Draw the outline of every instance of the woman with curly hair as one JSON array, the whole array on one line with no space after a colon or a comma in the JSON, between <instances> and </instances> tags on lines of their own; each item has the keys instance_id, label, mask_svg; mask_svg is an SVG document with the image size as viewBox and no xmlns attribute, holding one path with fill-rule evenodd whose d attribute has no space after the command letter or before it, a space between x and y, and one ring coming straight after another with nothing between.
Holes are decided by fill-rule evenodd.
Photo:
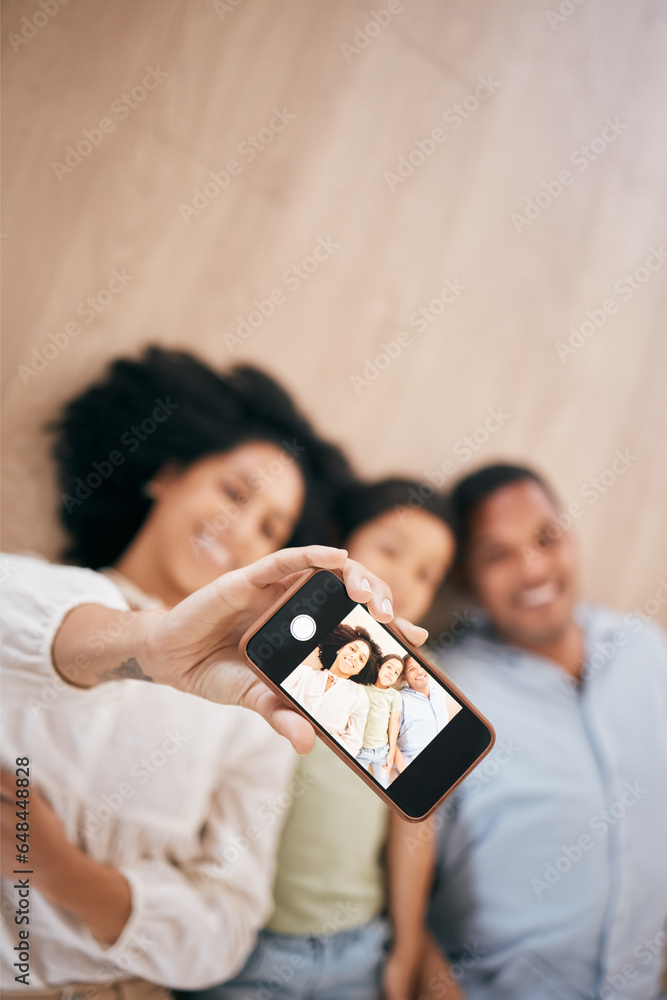
<instances>
[{"instance_id":1,"label":"woman with curly hair","mask_svg":"<svg viewBox=\"0 0 667 1000\"><path fill-rule=\"evenodd\" d=\"M92 569L113 567L147 593L171 605L224 572L241 567L284 546L326 542L330 510L341 484L350 480L352 471L340 450L319 437L282 387L266 374L246 364L220 374L189 353L150 346L140 359L117 359L101 379L67 404L58 420L51 424L61 497L59 517L69 540L64 559Z\"/></svg>"},{"instance_id":2,"label":"woman with curly hair","mask_svg":"<svg viewBox=\"0 0 667 1000\"><path fill-rule=\"evenodd\" d=\"M340 624L333 629L318 647L321 670L314 669L307 663L302 663L283 681L282 686L354 757L359 753L369 708L369 698L363 686L381 655L380 648L363 627Z\"/></svg>"},{"instance_id":3,"label":"woman with curly hair","mask_svg":"<svg viewBox=\"0 0 667 1000\"><path fill-rule=\"evenodd\" d=\"M3 687L3 721L7 760L26 753L31 759L31 886L35 931L31 929L32 987L60 996L63 988L86 996L165 1000L165 987L201 987L235 974L270 912L276 841L294 761L291 749L257 713L231 705L215 704L152 681L131 647L86 687L90 661L131 632L142 614L163 622L164 610L200 597L201 615L216 623L216 608L206 603L203 589L287 545L323 541L329 505L349 466L339 450L318 437L284 390L262 372L245 366L220 374L187 353L151 347L139 359L117 359L100 379L70 402L52 428L62 504L59 515L69 537L68 566L55 566L38 557L12 556L12 591L2 603L7 649ZM53 672L50 649L72 618L114 609L113 622L92 632L84 653L63 661L69 685ZM13 952L2 952L3 975L13 984ZM233 701L240 702L252 682L241 671ZM242 849L237 846L254 823L260 834ZM3 898L3 921L11 922L13 906ZM212 665L221 659L213 645Z\"/></svg>"}]
</instances>

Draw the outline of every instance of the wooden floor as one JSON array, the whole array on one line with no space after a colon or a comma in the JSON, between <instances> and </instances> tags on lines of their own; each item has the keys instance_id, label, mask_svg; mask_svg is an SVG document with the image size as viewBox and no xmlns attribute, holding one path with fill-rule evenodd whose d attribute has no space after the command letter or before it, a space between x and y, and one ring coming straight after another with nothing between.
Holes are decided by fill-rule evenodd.
<instances>
[{"instance_id":1,"label":"wooden floor","mask_svg":"<svg viewBox=\"0 0 667 1000\"><path fill-rule=\"evenodd\" d=\"M192 348L217 366L248 358L283 379L322 430L347 446L359 469L370 475L400 472L447 481L496 457L529 461L551 477L566 503L580 501L586 597L622 608L640 607L667 622L667 530L667 339L665 332L667 273L667 3L656 0L335 0L73 0L66 4L5 0L3 5L4 325L4 549L57 553L60 540L54 517L55 491L41 424L113 358L153 341Z\"/></svg>"}]
</instances>

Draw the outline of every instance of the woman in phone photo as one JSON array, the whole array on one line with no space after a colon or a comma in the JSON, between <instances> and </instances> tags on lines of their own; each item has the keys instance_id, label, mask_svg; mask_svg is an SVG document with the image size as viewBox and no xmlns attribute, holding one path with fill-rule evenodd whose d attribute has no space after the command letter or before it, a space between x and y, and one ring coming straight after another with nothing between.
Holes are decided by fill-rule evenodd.
<instances>
[{"instance_id":1,"label":"woman in phone photo","mask_svg":"<svg viewBox=\"0 0 667 1000\"><path fill-rule=\"evenodd\" d=\"M334 628L318 647L319 660L323 669L312 668L308 663L302 663L283 681L282 686L293 697L355 758L360 751L370 705L365 686L381 657L381 650L364 628L340 624Z\"/></svg>"}]
</instances>

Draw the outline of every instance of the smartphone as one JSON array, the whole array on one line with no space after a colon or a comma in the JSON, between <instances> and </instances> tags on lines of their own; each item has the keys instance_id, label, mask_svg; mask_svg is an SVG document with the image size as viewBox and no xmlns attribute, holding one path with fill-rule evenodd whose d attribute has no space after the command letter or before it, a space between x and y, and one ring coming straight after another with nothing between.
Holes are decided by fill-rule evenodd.
<instances>
[{"instance_id":1,"label":"smartphone","mask_svg":"<svg viewBox=\"0 0 667 1000\"><path fill-rule=\"evenodd\" d=\"M239 649L252 669L273 690L312 723L318 736L370 786L386 803L406 820L418 822L426 818L490 751L496 738L492 726L467 698L390 625L377 623L365 606L350 599L339 573L315 569L291 588L242 638ZM397 748L392 766L388 761L394 741Z\"/></svg>"}]
</instances>

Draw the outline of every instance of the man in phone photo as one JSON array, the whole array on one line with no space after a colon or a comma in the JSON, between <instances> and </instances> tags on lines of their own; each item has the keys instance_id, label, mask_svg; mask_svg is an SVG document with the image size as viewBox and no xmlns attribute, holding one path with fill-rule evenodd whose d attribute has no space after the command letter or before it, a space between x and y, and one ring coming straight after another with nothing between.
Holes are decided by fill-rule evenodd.
<instances>
[{"instance_id":1,"label":"man in phone photo","mask_svg":"<svg viewBox=\"0 0 667 1000\"><path fill-rule=\"evenodd\" d=\"M485 613L441 658L440 665L494 723L498 737L495 750L440 809L435 881L428 922L436 944L422 987L424 996L438 997L456 967L457 983L468 1000L575 1000L579 998L655 1000L660 994L665 955L667 906L667 648L664 632L646 615L579 603L579 557L576 542L550 486L530 468L492 464L461 480L452 495L458 535L458 574L463 587ZM451 966L438 967L438 956L446 956Z\"/></svg>"},{"instance_id":2,"label":"man in phone photo","mask_svg":"<svg viewBox=\"0 0 667 1000\"><path fill-rule=\"evenodd\" d=\"M403 702L397 742L396 765L399 773L431 742L450 720L450 714L444 689L436 683L413 657L406 655L405 660L405 685L401 690Z\"/></svg>"}]
</instances>

